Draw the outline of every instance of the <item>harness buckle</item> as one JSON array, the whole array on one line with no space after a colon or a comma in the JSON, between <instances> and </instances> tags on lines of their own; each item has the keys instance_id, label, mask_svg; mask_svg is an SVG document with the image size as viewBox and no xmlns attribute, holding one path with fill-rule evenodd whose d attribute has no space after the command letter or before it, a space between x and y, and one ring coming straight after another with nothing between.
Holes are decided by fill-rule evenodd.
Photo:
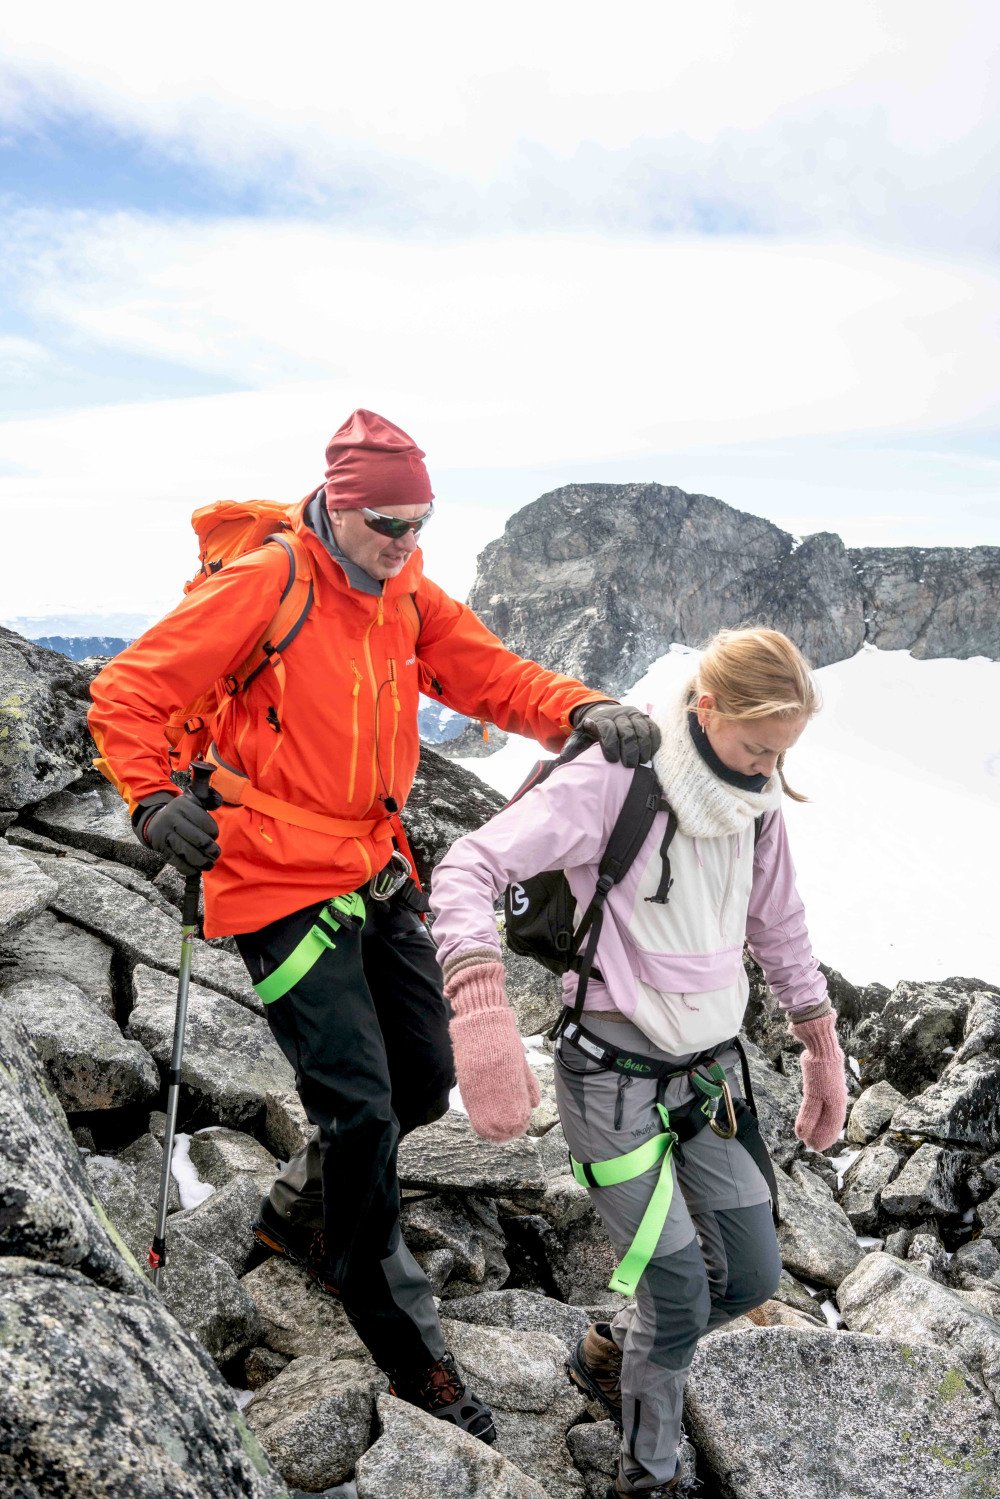
<instances>
[{"instance_id":1,"label":"harness buckle","mask_svg":"<svg viewBox=\"0 0 1000 1499\"><path fill-rule=\"evenodd\" d=\"M380 872L371 878L368 889L372 899L379 902L389 901L412 877L412 868L408 859L398 850L394 850L388 862Z\"/></svg>"}]
</instances>

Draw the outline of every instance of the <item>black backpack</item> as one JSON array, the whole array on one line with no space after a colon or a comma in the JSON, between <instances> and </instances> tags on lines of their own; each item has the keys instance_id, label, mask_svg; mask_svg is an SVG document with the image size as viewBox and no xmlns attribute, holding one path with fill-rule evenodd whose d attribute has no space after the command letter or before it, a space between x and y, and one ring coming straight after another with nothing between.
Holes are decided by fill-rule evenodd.
<instances>
[{"instance_id":1,"label":"black backpack","mask_svg":"<svg viewBox=\"0 0 1000 1499\"><path fill-rule=\"evenodd\" d=\"M624 803L610 835L600 863L595 894L574 930L575 902L564 872L559 868L507 886L504 895L506 942L510 951L533 958L560 976L573 968L580 976L573 1011L566 1005L549 1035L554 1040L571 1017L579 1022L591 973L602 978L592 965L603 921L604 904L611 889L624 878L646 838L657 812L665 810L670 814L660 849L663 868L656 893L646 899L665 905L672 885L668 849L677 828L676 816L662 797L659 782L649 765L635 768ZM590 746L593 741L574 733L557 759L539 760L507 805L512 804Z\"/></svg>"}]
</instances>

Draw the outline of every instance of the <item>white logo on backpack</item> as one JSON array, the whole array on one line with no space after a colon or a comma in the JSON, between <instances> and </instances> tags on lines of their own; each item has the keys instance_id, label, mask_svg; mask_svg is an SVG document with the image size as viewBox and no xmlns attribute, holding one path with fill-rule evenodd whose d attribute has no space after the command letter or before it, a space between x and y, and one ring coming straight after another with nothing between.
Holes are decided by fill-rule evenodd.
<instances>
[{"instance_id":1,"label":"white logo on backpack","mask_svg":"<svg viewBox=\"0 0 1000 1499\"><path fill-rule=\"evenodd\" d=\"M513 883L510 887L510 905L512 913L517 916L525 915L529 907L529 899L522 885Z\"/></svg>"}]
</instances>

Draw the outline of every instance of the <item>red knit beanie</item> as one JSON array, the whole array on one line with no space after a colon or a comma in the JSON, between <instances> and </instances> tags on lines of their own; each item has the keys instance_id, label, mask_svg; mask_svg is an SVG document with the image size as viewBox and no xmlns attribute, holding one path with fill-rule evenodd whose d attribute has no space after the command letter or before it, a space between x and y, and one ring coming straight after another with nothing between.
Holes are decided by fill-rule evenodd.
<instances>
[{"instance_id":1,"label":"red knit beanie","mask_svg":"<svg viewBox=\"0 0 1000 1499\"><path fill-rule=\"evenodd\" d=\"M374 412L358 408L331 438L326 450L326 498L331 509L370 508L380 510L394 506L429 504L433 498L429 477L423 461L425 455L403 430Z\"/></svg>"}]
</instances>

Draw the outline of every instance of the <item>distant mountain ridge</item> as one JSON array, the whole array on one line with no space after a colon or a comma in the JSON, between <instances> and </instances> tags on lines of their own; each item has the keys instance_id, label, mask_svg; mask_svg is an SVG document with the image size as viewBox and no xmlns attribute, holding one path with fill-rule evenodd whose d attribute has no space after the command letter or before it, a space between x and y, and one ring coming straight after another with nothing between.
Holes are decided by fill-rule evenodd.
<instances>
[{"instance_id":1,"label":"distant mountain ridge","mask_svg":"<svg viewBox=\"0 0 1000 1499\"><path fill-rule=\"evenodd\" d=\"M35 637L34 643L64 655L75 661L80 661L94 656L113 657L123 650L131 643L131 639L103 636L92 636L72 637L59 635Z\"/></svg>"},{"instance_id":2,"label":"distant mountain ridge","mask_svg":"<svg viewBox=\"0 0 1000 1499\"><path fill-rule=\"evenodd\" d=\"M817 667L853 656L866 641L884 649L909 649L917 657L1000 657L1000 548L846 548L839 535L819 532L800 541L774 524L710 497L654 483L568 485L544 495L509 518L503 535L482 550L469 604L510 649L618 696L676 642L697 647L719 628L757 622L785 631Z\"/></svg>"}]
</instances>

